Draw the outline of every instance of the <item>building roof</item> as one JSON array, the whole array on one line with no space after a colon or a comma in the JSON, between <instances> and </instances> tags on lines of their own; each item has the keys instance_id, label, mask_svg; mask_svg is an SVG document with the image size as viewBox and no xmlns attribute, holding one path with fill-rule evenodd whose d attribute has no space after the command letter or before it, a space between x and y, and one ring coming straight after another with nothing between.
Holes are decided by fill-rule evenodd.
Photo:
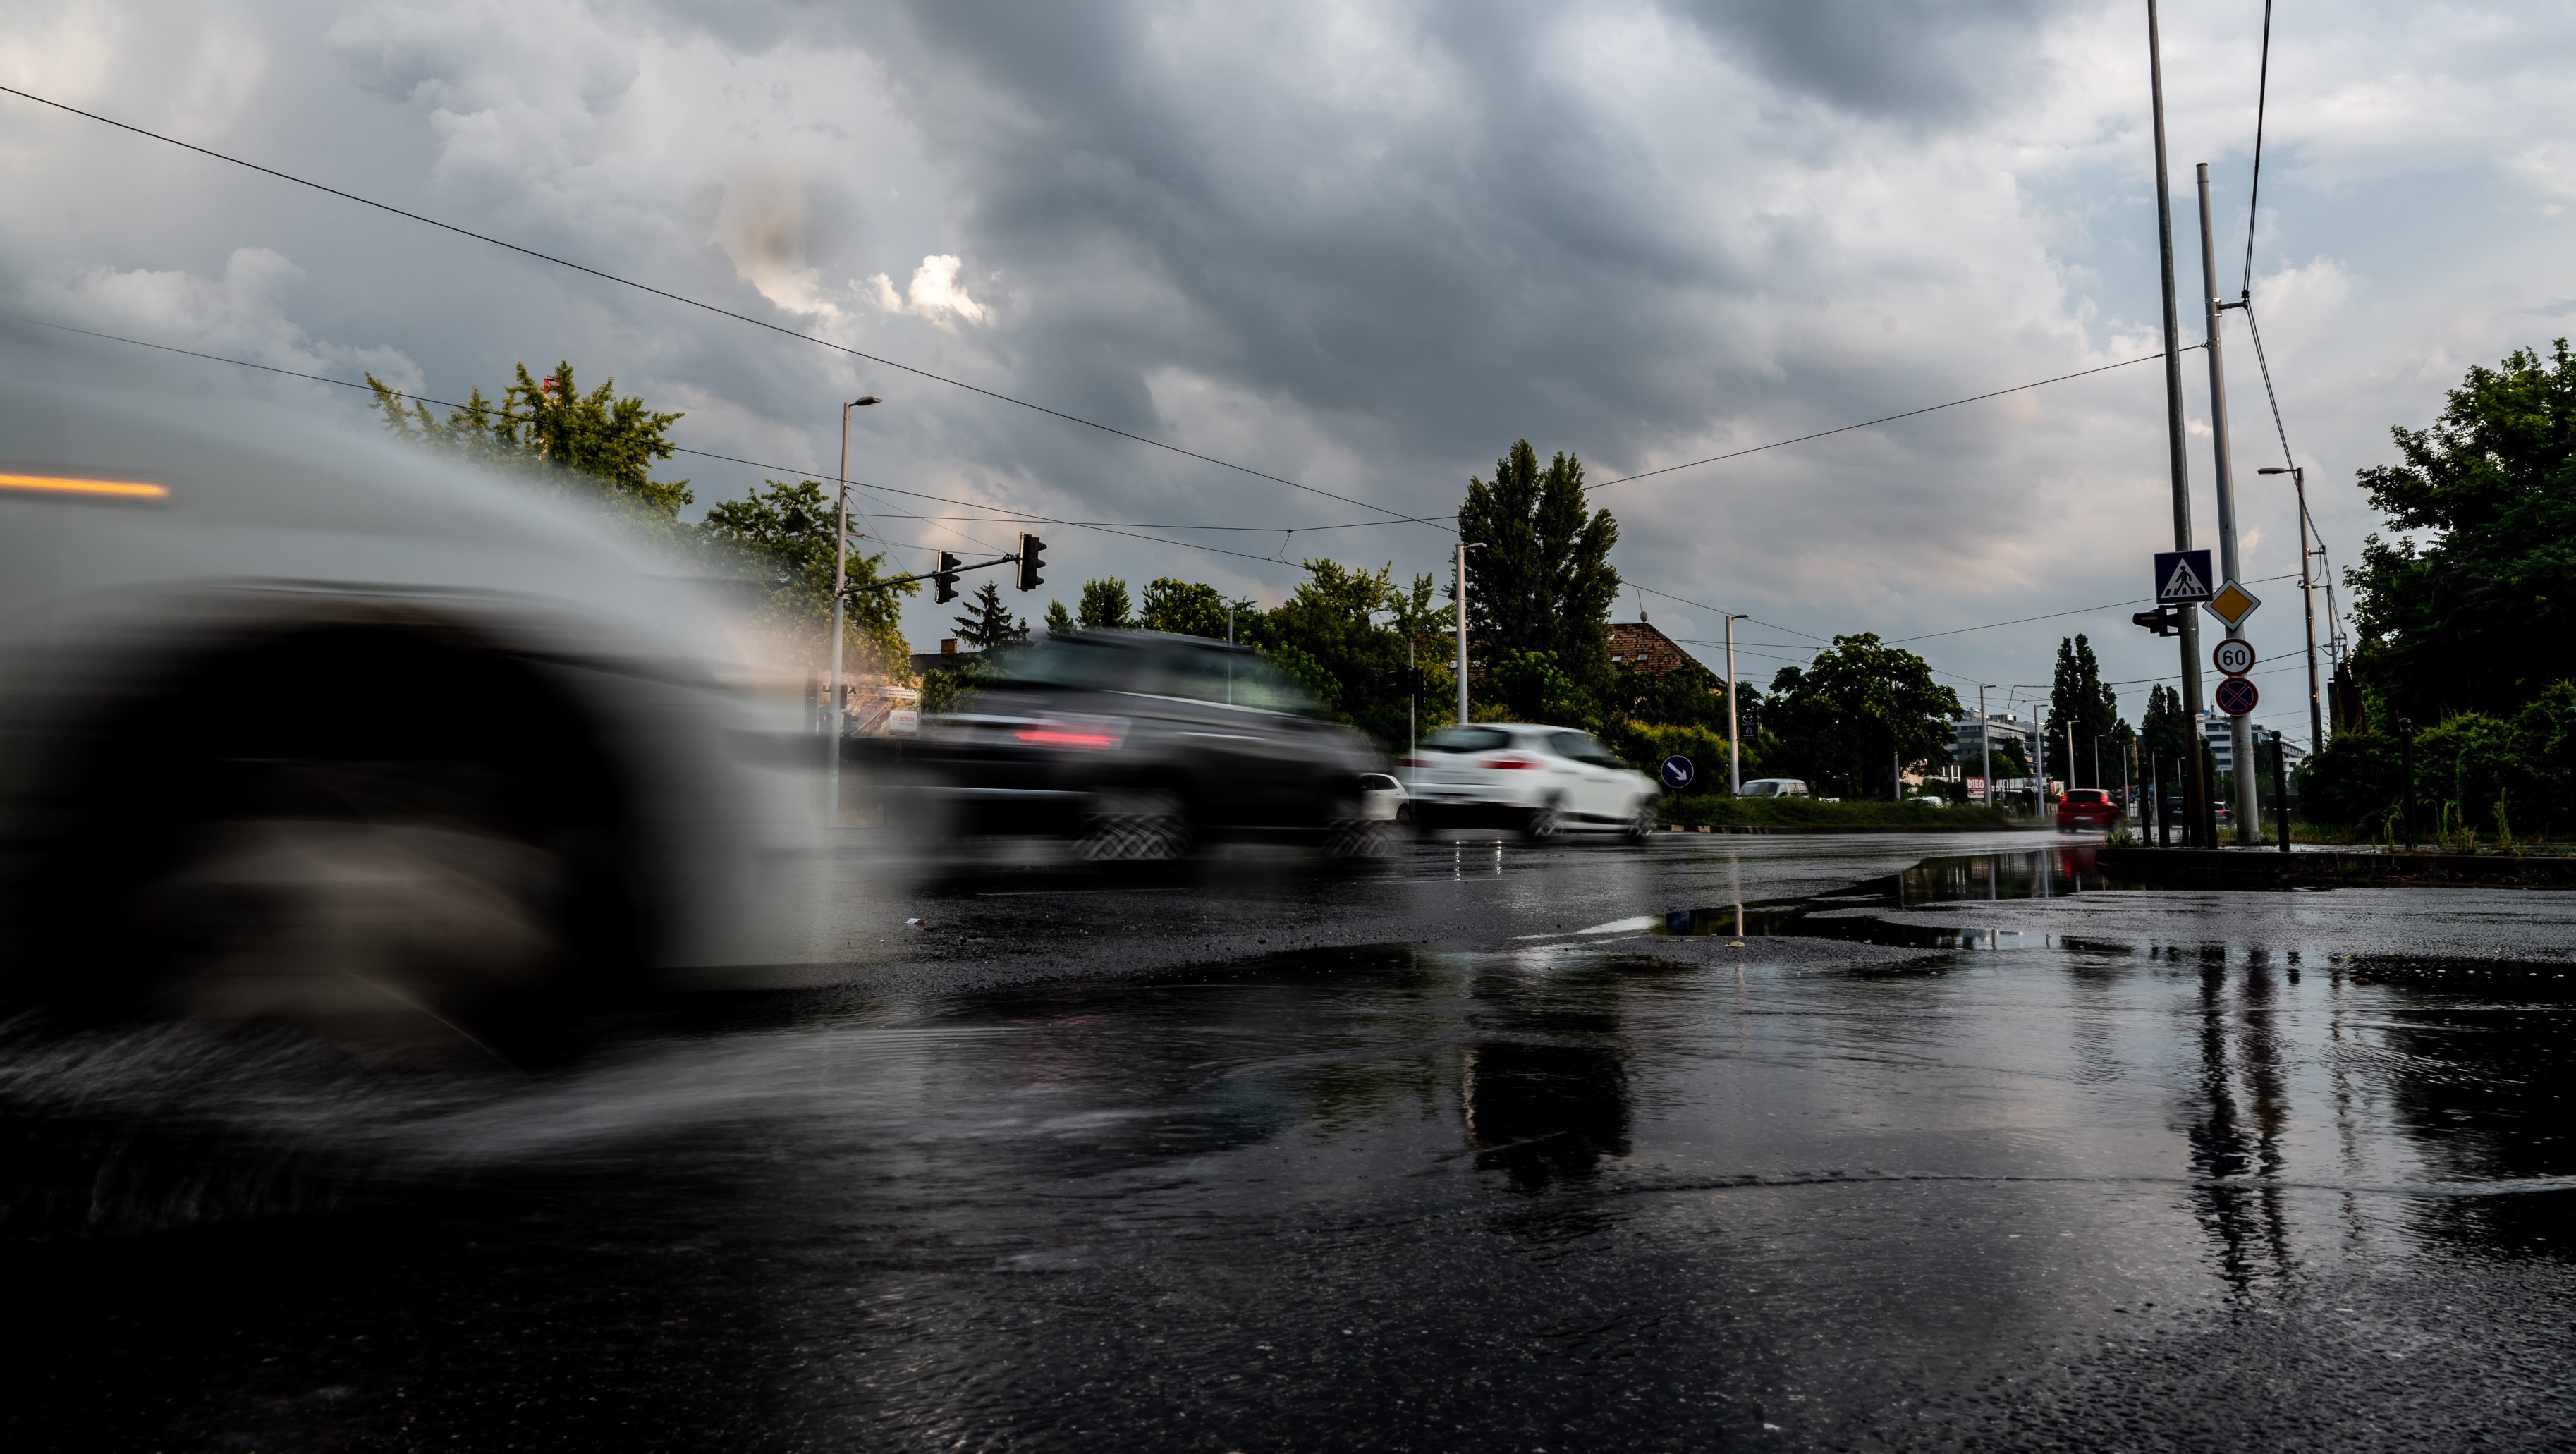
<instances>
[{"instance_id":1,"label":"building roof","mask_svg":"<svg viewBox=\"0 0 2576 1454\"><path fill-rule=\"evenodd\" d=\"M1694 660L1680 646L1651 624L1643 620L1631 623L1614 622L1609 625L1609 652L1614 663L1631 663L1638 669L1658 674L1668 673L1692 665Z\"/></svg>"}]
</instances>

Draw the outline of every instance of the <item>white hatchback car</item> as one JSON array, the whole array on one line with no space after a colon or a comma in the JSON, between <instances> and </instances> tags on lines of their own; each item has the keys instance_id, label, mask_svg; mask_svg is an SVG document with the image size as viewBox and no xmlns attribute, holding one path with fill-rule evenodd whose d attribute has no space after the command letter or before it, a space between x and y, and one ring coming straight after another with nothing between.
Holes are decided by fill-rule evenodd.
<instances>
[{"instance_id":1,"label":"white hatchback car","mask_svg":"<svg viewBox=\"0 0 2576 1454\"><path fill-rule=\"evenodd\" d=\"M1607 829L1642 838L1654 832L1658 784L1633 770L1590 733L1559 726L1507 723L1453 725L1430 735L1405 765L1416 821L1423 829L1508 825L1536 839L1550 838L1567 829Z\"/></svg>"}]
</instances>

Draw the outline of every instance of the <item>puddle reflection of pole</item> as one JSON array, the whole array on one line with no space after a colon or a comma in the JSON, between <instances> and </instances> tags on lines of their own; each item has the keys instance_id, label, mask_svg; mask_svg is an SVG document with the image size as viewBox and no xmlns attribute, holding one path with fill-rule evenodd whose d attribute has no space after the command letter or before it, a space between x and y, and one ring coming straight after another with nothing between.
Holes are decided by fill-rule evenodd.
<instances>
[{"instance_id":1,"label":"puddle reflection of pole","mask_svg":"<svg viewBox=\"0 0 2576 1454\"><path fill-rule=\"evenodd\" d=\"M2287 1117L2275 1023L2275 982L2268 949L2251 950L2241 992L2246 1005L2242 1041L2252 1098L2259 1168L2266 1184L2260 1195L2261 1221L2276 1271L2286 1271L2291 1261L2279 1180L2285 1168L2281 1139Z\"/></svg>"}]
</instances>

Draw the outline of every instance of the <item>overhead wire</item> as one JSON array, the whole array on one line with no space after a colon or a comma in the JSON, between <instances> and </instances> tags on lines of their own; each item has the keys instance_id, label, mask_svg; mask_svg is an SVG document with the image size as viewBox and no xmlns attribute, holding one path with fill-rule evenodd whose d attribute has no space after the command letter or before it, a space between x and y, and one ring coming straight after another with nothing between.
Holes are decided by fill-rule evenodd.
<instances>
[{"instance_id":1,"label":"overhead wire","mask_svg":"<svg viewBox=\"0 0 2576 1454\"><path fill-rule=\"evenodd\" d=\"M905 496L989 513L1008 520L1063 526L1273 564L1281 563L1276 557L1229 550L1217 546L1135 533L1139 530L1215 528L1190 525L1143 524L1132 529L1120 524L1076 520L857 480L849 481L850 489ZM369 384L36 319L20 320L57 331L353 390L372 390ZM758 469L768 474L822 480L836 472L767 462L674 444L673 453ZM451 409L463 408L463 404L397 389L396 397ZM1392 521L1363 521L1294 528L1299 531L1333 530L1401 523ZM1223 527L1273 532L1285 527Z\"/></svg>"},{"instance_id":2,"label":"overhead wire","mask_svg":"<svg viewBox=\"0 0 2576 1454\"><path fill-rule=\"evenodd\" d=\"M1583 487L1588 492L1772 450L1796 444L1881 425L2028 390L2161 359L2165 354L2158 352L1888 415L1619 477L1588 483ZM2185 346L2182 351L2205 347L2205 343Z\"/></svg>"},{"instance_id":3,"label":"overhead wire","mask_svg":"<svg viewBox=\"0 0 2576 1454\"><path fill-rule=\"evenodd\" d=\"M13 87L0 85L4 93L347 201L715 315L1111 435L1248 476L1386 514L1390 523L1419 523L1455 532L1434 520L1314 486L867 351L439 219Z\"/></svg>"}]
</instances>

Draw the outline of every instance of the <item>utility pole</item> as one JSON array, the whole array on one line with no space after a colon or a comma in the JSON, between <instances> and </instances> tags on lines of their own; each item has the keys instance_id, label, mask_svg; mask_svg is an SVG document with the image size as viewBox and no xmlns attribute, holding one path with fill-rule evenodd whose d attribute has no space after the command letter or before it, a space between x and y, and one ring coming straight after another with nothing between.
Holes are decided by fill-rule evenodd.
<instances>
[{"instance_id":1,"label":"utility pole","mask_svg":"<svg viewBox=\"0 0 2576 1454\"><path fill-rule=\"evenodd\" d=\"M2217 297L2208 164L2196 165L2204 275L2204 303L2215 472L2215 487L2223 580L2241 583L2238 541L2234 503L2232 465L2220 332L2223 305ZM2230 714L2229 728L2234 769L2237 837L2240 845L2260 844L2259 789L2248 792L2248 782L2259 784L2259 772L2255 765L2250 717ZM2243 634L2241 621L2226 632L2228 639L2240 639Z\"/></svg>"},{"instance_id":2,"label":"utility pole","mask_svg":"<svg viewBox=\"0 0 2576 1454\"><path fill-rule=\"evenodd\" d=\"M2170 468L2176 551L2193 549L2184 412L2178 338L2178 308L2173 243L2158 20L2156 0L2147 0L2155 165ZM2201 785L2205 779L2198 766L2206 748L2195 733L2204 704L2196 612L2186 607L2180 615L2179 646L2184 713L2195 729L2187 744L2192 770L2186 773L2185 804L2187 836L2205 847L2214 844L2214 812Z\"/></svg>"},{"instance_id":3,"label":"utility pole","mask_svg":"<svg viewBox=\"0 0 2576 1454\"><path fill-rule=\"evenodd\" d=\"M1992 684L1980 684L1978 688L1980 736L1981 770L1984 785L1982 799L1984 805L1992 806L1995 796L1989 723L1986 694Z\"/></svg>"},{"instance_id":4,"label":"utility pole","mask_svg":"<svg viewBox=\"0 0 2576 1454\"><path fill-rule=\"evenodd\" d=\"M2313 560L2316 553L2311 540L2309 519L2304 496L2304 466L2291 465L2262 467L2257 472L2263 475L2289 474L2293 480L2299 520L2302 564L2301 584L2306 636L2306 654L2310 692L2311 752L2319 750L2324 743L2322 697L2314 604Z\"/></svg>"},{"instance_id":5,"label":"utility pole","mask_svg":"<svg viewBox=\"0 0 2576 1454\"><path fill-rule=\"evenodd\" d=\"M836 517L836 544L832 618L831 671L826 712L826 781L823 820L826 827L838 826L840 812L840 767L845 710L844 695L844 651L848 540L848 494L847 467L849 416L852 409L880 403L876 396L864 396L843 406Z\"/></svg>"},{"instance_id":6,"label":"utility pole","mask_svg":"<svg viewBox=\"0 0 2576 1454\"><path fill-rule=\"evenodd\" d=\"M1726 684L1730 770L1730 794L1741 796L1740 761L1740 736L1737 711L1736 670L1734 637L1734 622L1747 618L1741 614L1730 614L1725 617L1726 662Z\"/></svg>"},{"instance_id":7,"label":"utility pole","mask_svg":"<svg viewBox=\"0 0 2576 1454\"><path fill-rule=\"evenodd\" d=\"M1457 720L1462 725L1468 723L1470 716L1468 670L1467 555L1470 545L1462 536L1457 547Z\"/></svg>"}]
</instances>

